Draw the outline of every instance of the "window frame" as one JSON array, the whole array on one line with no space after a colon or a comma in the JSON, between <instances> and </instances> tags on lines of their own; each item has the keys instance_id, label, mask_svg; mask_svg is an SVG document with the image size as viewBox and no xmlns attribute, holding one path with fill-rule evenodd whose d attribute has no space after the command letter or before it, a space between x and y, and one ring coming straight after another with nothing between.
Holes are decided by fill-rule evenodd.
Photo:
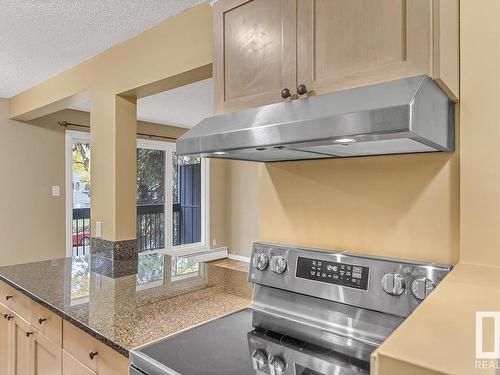
<instances>
[{"instance_id":1,"label":"window frame","mask_svg":"<svg viewBox=\"0 0 500 375\"><path fill-rule=\"evenodd\" d=\"M165 248L148 251L148 253L163 253L174 256L187 255L208 250L210 245L210 164L205 158L201 158L201 241L197 243L173 246L173 214L172 210L173 198L173 193L172 189L173 185L172 174L173 165L172 154L175 150L175 143L147 139L137 138L137 148L146 148L165 151L166 174L165 193ZM73 200L72 177L72 146L74 141L79 141L90 142L90 133L70 130L67 130L65 136L66 160L65 172L66 178L66 236L67 256L71 257L73 253L72 240L72 232L73 224L72 220Z\"/></svg>"}]
</instances>

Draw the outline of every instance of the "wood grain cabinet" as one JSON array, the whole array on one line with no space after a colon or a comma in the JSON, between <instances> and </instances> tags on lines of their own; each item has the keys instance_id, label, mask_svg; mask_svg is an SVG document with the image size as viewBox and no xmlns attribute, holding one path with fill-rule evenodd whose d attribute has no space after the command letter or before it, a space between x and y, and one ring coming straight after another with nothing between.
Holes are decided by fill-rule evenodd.
<instances>
[{"instance_id":1,"label":"wood grain cabinet","mask_svg":"<svg viewBox=\"0 0 500 375\"><path fill-rule=\"evenodd\" d=\"M62 351L61 344L52 341L40 332L34 329L29 332L33 332L31 337L30 356L30 375L62 375Z\"/></svg>"},{"instance_id":2,"label":"wood grain cabinet","mask_svg":"<svg viewBox=\"0 0 500 375\"><path fill-rule=\"evenodd\" d=\"M301 84L305 85L310 95L319 95L334 91L423 74L431 76L453 100L458 100L459 58L459 0L281 0L277 1L259 0L219 0L214 6L214 88L216 112L227 112L282 101L280 94L283 88L290 88L293 98L297 97L296 88Z\"/></svg>"},{"instance_id":3,"label":"wood grain cabinet","mask_svg":"<svg viewBox=\"0 0 500 375\"><path fill-rule=\"evenodd\" d=\"M62 319L58 316L0 281L0 287L3 299L0 305L0 375L61 375L62 371ZM8 298L5 296L13 296Z\"/></svg>"},{"instance_id":4,"label":"wood grain cabinet","mask_svg":"<svg viewBox=\"0 0 500 375\"><path fill-rule=\"evenodd\" d=\"M14 317L9 321L10 327L9 341L10 361L9 360L10 368L9 375L30 375L31 365L31 336L26 333L31 332L31 328L28 322L27 322L18 315L14 315Z\"/></svg>"},{"instance_id":5,"label":"wood grain cabinet","mask_svg":"<svg viewBox=\"0 0 500 375\"><path fill-rule=\"evenodd\" d=\"M65 351L63 349L63 374L70 375L96 375L96 373L88 368L82 363Z\"/></svg>"},{"instance_id":6,"label":"wood grain cabinet","mask_svg":"<svg viewBox=\"0 0 500 375\"><path fill-rule=\"evenodd\" d=\"M59 316L33 300L1 281L0 282L0 375L128 375L128 359L73 325L64 320Z\"/></svg>"},{"instance_id":7,"label":"wood grain cabinet","mask_svg":"<svg viewBox=\"0 0 500 375\"><path fill-rule=\"evenodd\" d=\"M281 101L281 90L286 87L292 90L296 82L296 66L295 62L296 44L296 0L220 0L214 4L214 103L216 112L226 112Z\"/></svg>"},{"instance_id":8,"label":"wood grain cabinet","mask_svg":"<svg viewBox=\"0 0 500 375\"><path fill-rule=\"evenodd\" d=\"M9 341L10 329L10 325L7 317L10 312L4 305L0 304L0 375L9 375L10 352Z\"/></svg>"},{"instance_id":9,"label":"wood grain cabinet","mask_svg":"<svg viewBox=\"0 0 500 375\"><path fill-rule=\"evenodd\" d=\"M78 367L72 359L80 363L80 369L85 374L84 370L91 374L94 373L101 375L124 375L128 373L128 361L125 357L67 321L63 321L63 350L72 357L64 359L69 363L66 363L64 369ZM74 375L73 372L63 372L64 375Z\"/></svg>"}]
</instances>

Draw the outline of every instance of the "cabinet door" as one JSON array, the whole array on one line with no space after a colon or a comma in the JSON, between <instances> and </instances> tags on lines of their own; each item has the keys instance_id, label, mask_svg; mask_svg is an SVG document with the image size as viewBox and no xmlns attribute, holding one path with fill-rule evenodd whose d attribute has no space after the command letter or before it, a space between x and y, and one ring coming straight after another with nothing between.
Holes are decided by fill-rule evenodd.
<instances>
[{"instance_id":1,"label":"cabinet door","mask_svg":"<svg viewBox=\"0 0 500 375\"><path fill-rule=\"evenodd\" d=\"M284 87L289 88L293 93L296 83L296 65L295 61L296 43L296 0L219 0L214 5L214 101L216 113L227 112L282 101L281 92Z\"/></svg>"},{"instance_id":2,"label":"cabinet door","mask_svg":"<svg viewBox=\"0 0 500 375\"><path fill-rule=\"evenodd\" d=\"M27 336L26 333L30 331L30 325L18 316L15 316L10 322L9 348L10 352L10 375L30 375L30 350L31 336Z\"/></svg>"},{"instance_id":3,"label":"cabinet door","mask_svg":"<svg viewBox=\"0 0 500 375\"><path fill-rule=\"evenodd\" d=\"M432 0L298 0L297 20L298 24L297 59L297 76L299 84L304 83L313 94L318 94L422 74L431 74L432 48L431 38L432 26Z\"/></svg>"},{"instance_id":4,"label":"cabinet door","mask_svg":"<svg viewBox=\"0 0 500 375\"><path fill-rule=\"evenodd\" d=\"M63 351L63 375L95 375L95 372L92 371L65 351Z\"/></svg>"},{"instance_id":5,"label":"cabinet door","mask_svg":"<svg viewBox=\"0 0 500 375\"><path fill-rule=\"evenodd\" d=\"M10 352L9 347L9 334L10 332L9 327L10 325L8 321L4 316L4 315L9 313L9 310L7 308L0 304L0 375L8 375L9 373Z\"/></svg>"},{"instance_id":6,"label":"cabinet door","mask_svg":"<svg viewBox=\"0 0 500 375\"><path fill-rule=\"evenodd\" d=\"M31 339L31 372L30 370L31 375L61 375L62 367L62 352L61 345L53 342L36 330L33 330L34 333Z\"/></svg>"}]
</instances>

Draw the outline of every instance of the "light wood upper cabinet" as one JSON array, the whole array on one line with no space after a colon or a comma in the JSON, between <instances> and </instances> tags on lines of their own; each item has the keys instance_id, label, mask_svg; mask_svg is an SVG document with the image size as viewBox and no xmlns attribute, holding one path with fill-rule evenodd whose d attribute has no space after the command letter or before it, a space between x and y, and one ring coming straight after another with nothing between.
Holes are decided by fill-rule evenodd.
<instances>
[{"instance_id":1,"label":"light wood upper cabinet","mask_svg":"<svg viewBox=\"0 0 500 375\"><path fill-rule=\"evenodd\" d=\"M293 91L296 81L296 66L295 62L296 46L296 0L221 0L214 4L214 103L216 112L227 112L276 102L281 100L281 90L286 87Z\"/></svg>"},{"instance_id":2,"label":"light wood upper cabinet","mask_svg":"<svg viewBox=\"0 0 500 375\"><path fill-rule=\"evenodd\" d=\"M426 73L431 70L431 1L420 0L298 0L298 52L297 56L298 82L306 84L307 88L318 95L337 90Z\"/></svg>"},{"instance_id":3,"label":"light wood upper cabinet","mask_svg":"<svg viewBox=\"0 0 500 375\"><path fill-rule=\"evenodd\" d=\"M296 96L296 86L305 84L310 95L320 95L330 92L423 74L431 76L453 100L458 100L459 74L459 0L289 0L277 1L255 0L248 1L219 0L214 7L214 75L215 108L217 112L226 112L281 101L280 91L287 86Z\"/></svg>"}]
</instances>

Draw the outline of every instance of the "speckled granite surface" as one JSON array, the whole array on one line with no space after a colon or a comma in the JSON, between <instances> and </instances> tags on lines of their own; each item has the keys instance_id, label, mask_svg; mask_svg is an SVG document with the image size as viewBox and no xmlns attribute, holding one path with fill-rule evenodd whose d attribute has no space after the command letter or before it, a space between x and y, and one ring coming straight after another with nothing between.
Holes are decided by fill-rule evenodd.
<instances>
[{"instance_id":1,"label":"speckled granite surface","mask_svg":"<svg viewBox=\"0 0 500 375\"><path fill-rule=\"evenodd\" d=\"M0 268L0 279L9 284L124 355L128 357L128 351L133 348L161 338L189 327L215 318L248 306L251 301L252 285L247 280L247 273L204 263L200 263L188 257L172 257L161 254L139 255L139 260L131 267L130 262L124 260L123 267L127 272L103 272L101 267L92 266L102 263L90 256L84 256L10 266ZM118 269L123 265L115 264L113 268ZM117 274L122 277L109 277Z\"/></svg>"}]
</instances>

